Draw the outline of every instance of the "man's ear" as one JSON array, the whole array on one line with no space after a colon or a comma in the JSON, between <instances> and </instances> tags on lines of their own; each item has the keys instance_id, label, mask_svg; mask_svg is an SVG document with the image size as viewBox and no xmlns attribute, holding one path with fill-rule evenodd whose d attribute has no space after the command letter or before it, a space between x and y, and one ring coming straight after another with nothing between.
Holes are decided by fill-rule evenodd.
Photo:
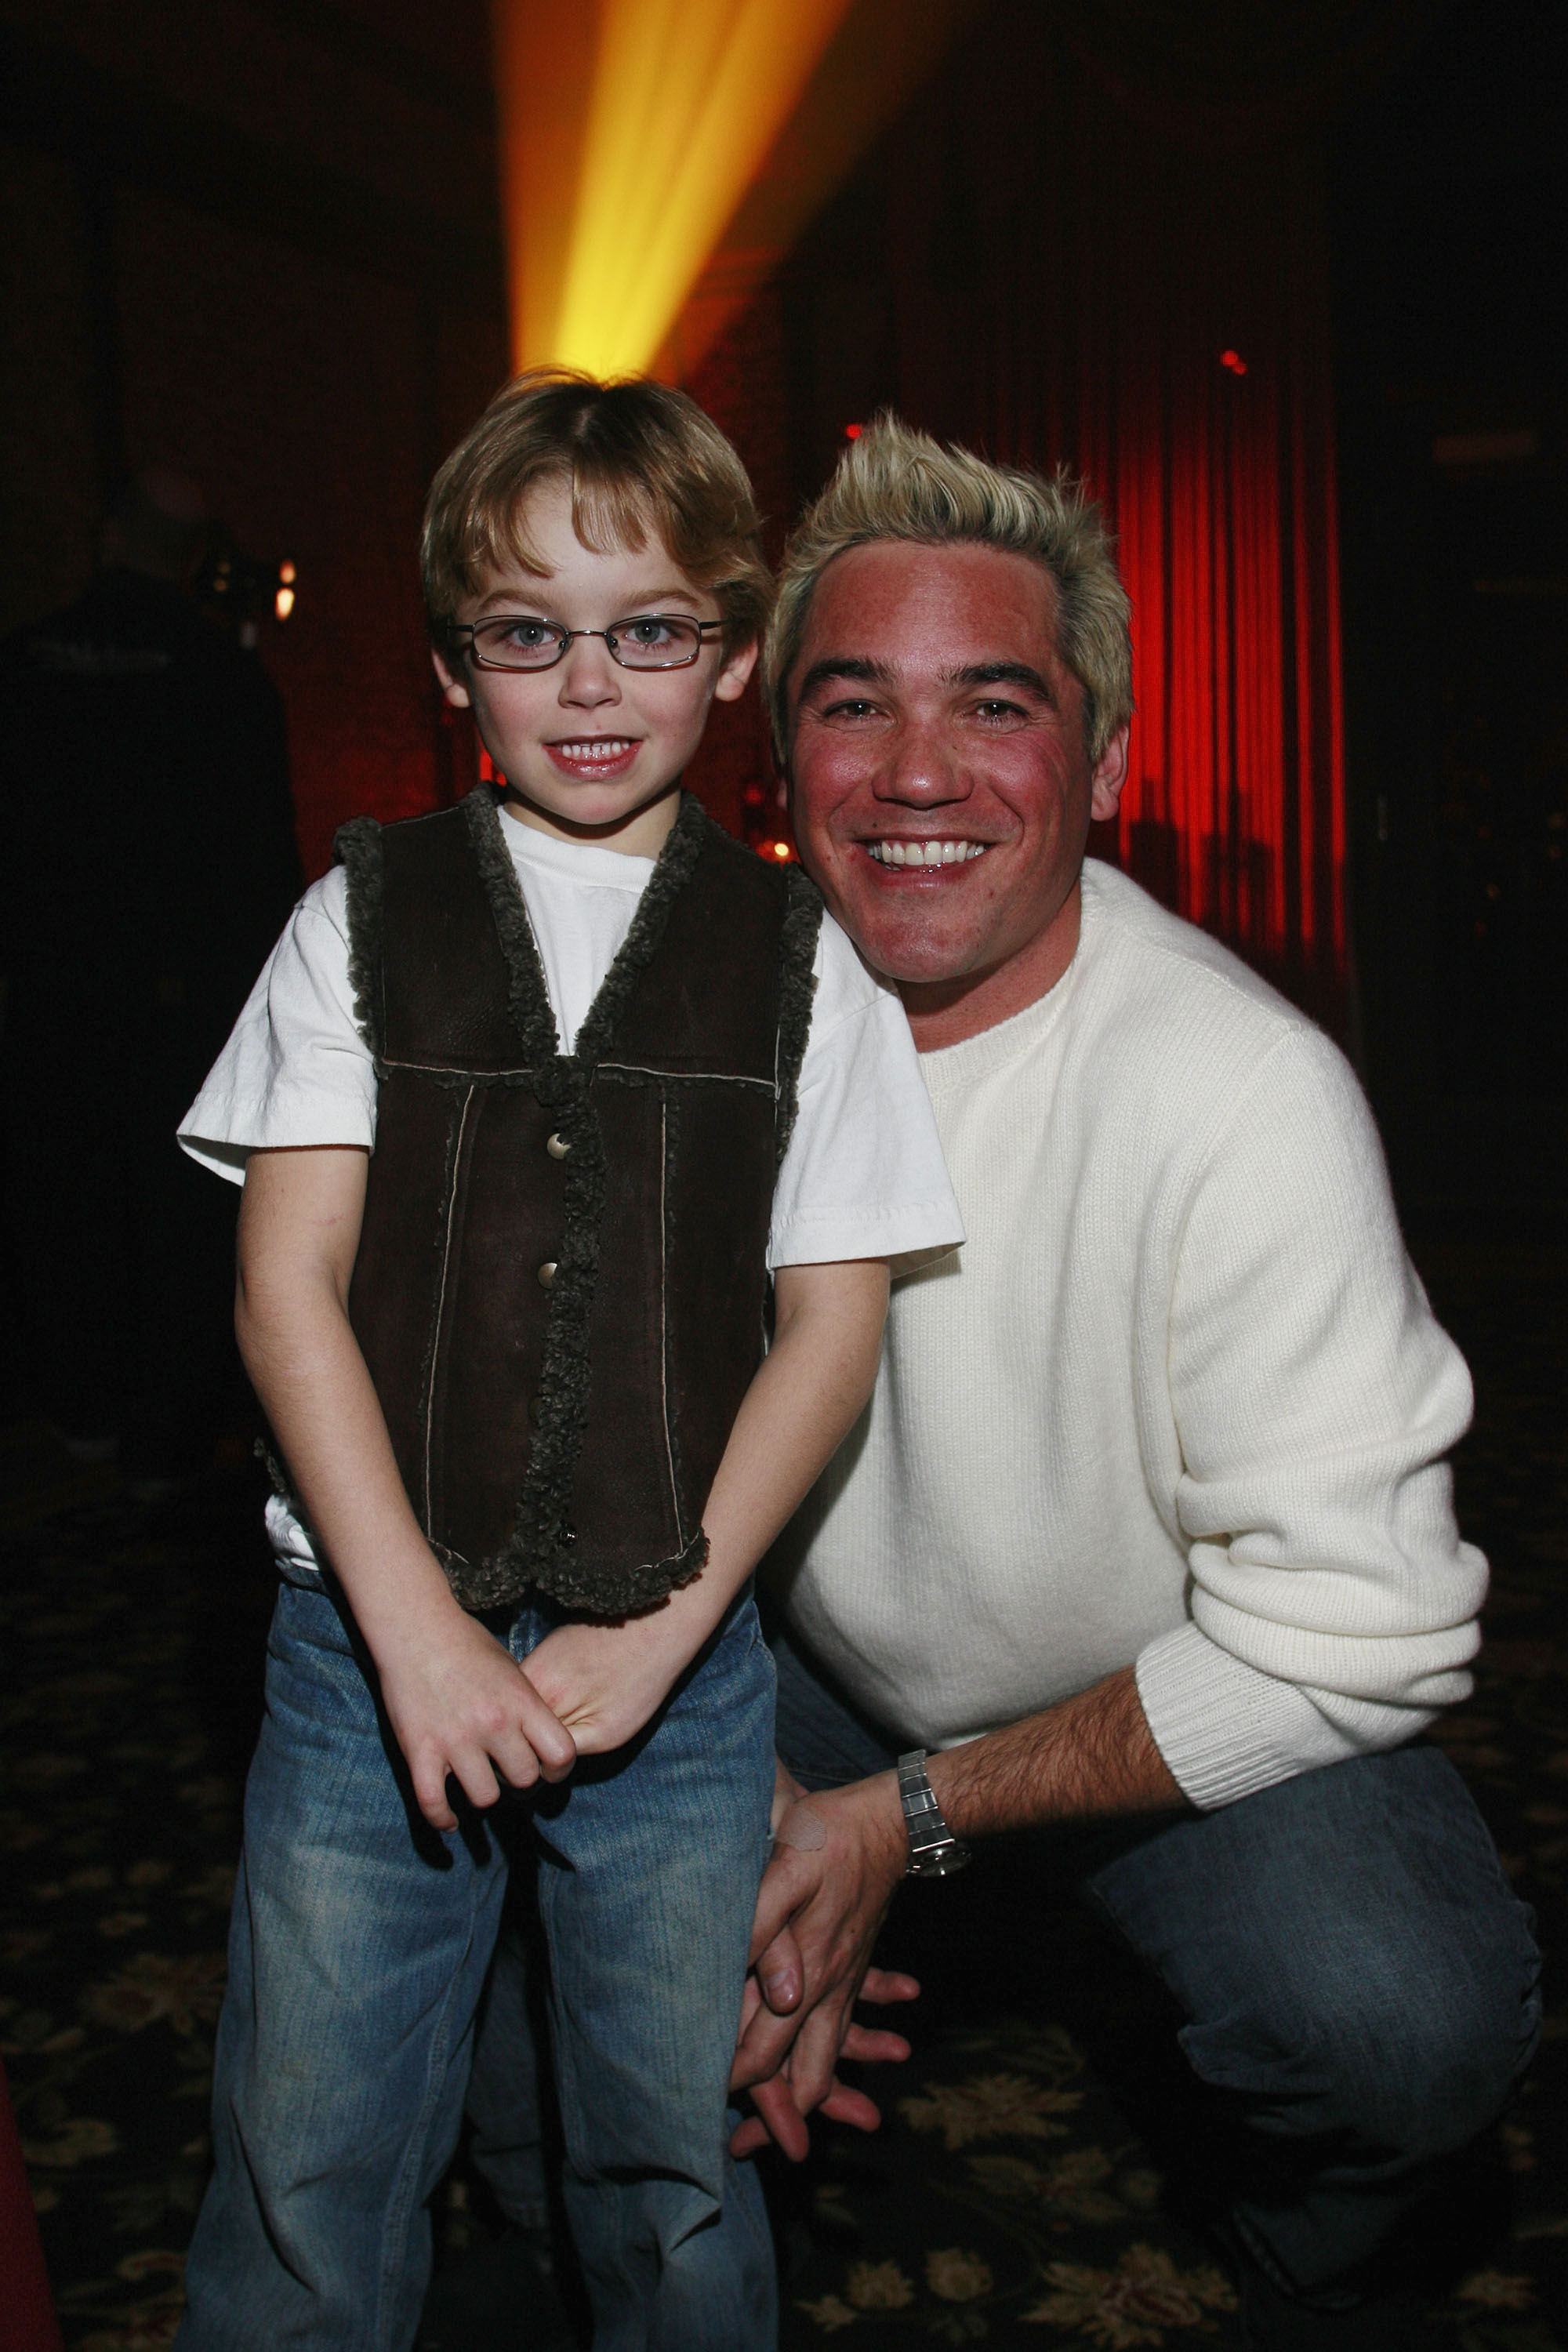
<instances>
[{"instance_id":1,"label":"man's ear","mask_svg":"<svg viewBox=\"0 0 1568 2352\"><path fill-rule=\"evenodd\" d=\"M754 638L724 657L714 688L714 698L724 701L735 701L742 694L753 670L759 653L759 643Z\"/></svg>"},{"instance_id":2,"label":"man's ear","mask_svg":"<svg viewBox=\"0 0 1568 2352\"><path fill-rule=\"evenodd\" d=\"M1128 775L1130 726L1124 723L1111 738L1095 763L1092 773L1091 816L1093 822L1105 822L1116 817L1121 793Z\"/></svg>"},{"instance_id":3,"label":"man's ear","mask_svg":"<svg viewBox=\"0 0 1568 2352\"><path fill-rule=\"evenodd\" d=\"M443 691L444 698L454 709L466 709L472 706L469 689L460 675L450 667L439 649L433 646L431 649L432 662Z\"/></svg>"}]
</instances>

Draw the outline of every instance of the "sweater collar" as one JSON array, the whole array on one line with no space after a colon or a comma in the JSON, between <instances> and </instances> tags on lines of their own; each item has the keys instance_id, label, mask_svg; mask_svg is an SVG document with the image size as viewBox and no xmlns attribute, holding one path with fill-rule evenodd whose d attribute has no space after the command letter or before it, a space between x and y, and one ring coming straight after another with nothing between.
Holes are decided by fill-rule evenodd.
<instances>
[{"instance_id":1,"label":"sweater collar","mask_svg":"<svg viewBox=\"0 0 1568 2352\"><path fill-rule=\"evenodd\" d=\"M987 1073L1003 1067L1036 1049L1063 1018L1078 989L1079 977L1100 922L1099 888L1086 864L1080 875L1080 912L1078 941L1069 966L1048 991L1016 1013L959 1043L921 1053L920 1065L929 1095L934 1099L963 1089Z\"/></svg>"}]
</instances>

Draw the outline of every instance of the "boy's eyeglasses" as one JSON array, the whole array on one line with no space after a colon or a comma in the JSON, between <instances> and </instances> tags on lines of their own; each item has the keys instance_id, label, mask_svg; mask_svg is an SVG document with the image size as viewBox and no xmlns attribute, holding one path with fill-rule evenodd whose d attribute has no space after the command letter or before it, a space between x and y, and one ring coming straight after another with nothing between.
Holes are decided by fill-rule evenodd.
<instances>
[{"instance_id":1,"label":"boy's eyeglasses","mask_svg":"<svg viewBox=\"0 0 1568 2352\"><path fill-rule=\"evenodd\" d=\"M464 650L477 667L510 672L536 672L556 667L576 638L600 637L616 664L632 670L660 670L694 665L703 648L706 632L722 628L721 621L700 621L681 615L643 614L617 621L604 630L569 630L532 616L495 615L475 624L453 624L453 635L467 635L470 642Z\"/></svg>"}]
</instances>

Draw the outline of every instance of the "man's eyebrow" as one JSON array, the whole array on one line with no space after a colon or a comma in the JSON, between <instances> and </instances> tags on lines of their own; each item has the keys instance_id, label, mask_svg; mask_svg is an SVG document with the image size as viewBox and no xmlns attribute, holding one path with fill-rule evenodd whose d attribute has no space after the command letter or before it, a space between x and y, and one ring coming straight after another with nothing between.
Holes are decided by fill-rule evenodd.
<instances>
[{"instance_id":1,"label":"man's eyebrow","mask_svg":"<svg viewBox=\"0 0 1568 2352\"><path fill-rule=\"evenodd\" d=\"M798 698L803 698L821 684L834 680L886 685L893 684L894 673L889 666L865 656L830 656L815 662L805 674L798 690Z\"/></svg>"},{"instance_id":2,"label":"man's eyebrow","mask_svg":"<svg viewBox=\"0 0 1568 2352\"><path fill-rule=\"evenodd\" d=\"M965 666L944 674L944 683L954 686L974 688L1008 684L1022 687L1053 708L1058 697L1046 677L1031 666L1013 661L996 661Z\"/></svg>"}]
</instances>

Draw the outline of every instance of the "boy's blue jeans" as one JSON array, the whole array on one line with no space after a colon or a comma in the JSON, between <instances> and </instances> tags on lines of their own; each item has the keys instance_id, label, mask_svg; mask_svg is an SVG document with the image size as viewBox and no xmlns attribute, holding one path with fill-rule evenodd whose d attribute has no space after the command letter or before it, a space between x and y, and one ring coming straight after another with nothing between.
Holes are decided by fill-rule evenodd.
<instances>
[{"instance_id":1,"label":"boy's blue jeans","mask_svg":"<svg viewBox=\"0 0 1568 2352\"><path fill-rule=\"evenodd\" d=\"M468 1815L459 1833L437 1834L419 1819L345 1608L321 1585L282 1585L269 1639L264 1726L250 1776L214 2085L215 2171L190 2252L179 2352L402 2352L413 2341L429 2268L428 2198L454 2152L467 2084L475 2011L497 1933L507 1866L491 1820ZM582 1762L565 1786L528 1801L538 1843L541 1911L552 1957L552 2023L567 2158L566 2203L595 2313L595 2352L724 2352L773 2342L776 2323L773 2255L753 2169L727 2157L726 2087L773 1785L773 1668L749 1596L740 1601L653 1726L623 1757ZM509 1632L512 1654L525 1658L552 1621L524 1606Z\"/></svg>"},{"instance_id":2,"label":"boy's blue jeans","mask_svg":"<svg viewBox=\"0 0 1568 2352\"><path fill-rule=\"evenodd\" d=\"M1253 2159L1229 2219L1251 2252L1285 2289L1307 2299L1351 2284L1431 2186L1443 2159L1459 2152L1495 2119L1532 2054L1541 2026L1540 1965L1529 1911L1508 1889L1490 1835L1453 1767L1433 1748L1415 1747L1347 1761L1277 1785L1215 1812L1038 1833L1033 1843L1043 1884L1087 1896L1163 1979L1188 2020L1177 2037L1189 2067L1219 2098ZM889 1738L855 1712L787 1636L776 1636L778 1753L804 1786L822 1790L887 1769L896 1758Z\"/></svg>"}]
</instances>

